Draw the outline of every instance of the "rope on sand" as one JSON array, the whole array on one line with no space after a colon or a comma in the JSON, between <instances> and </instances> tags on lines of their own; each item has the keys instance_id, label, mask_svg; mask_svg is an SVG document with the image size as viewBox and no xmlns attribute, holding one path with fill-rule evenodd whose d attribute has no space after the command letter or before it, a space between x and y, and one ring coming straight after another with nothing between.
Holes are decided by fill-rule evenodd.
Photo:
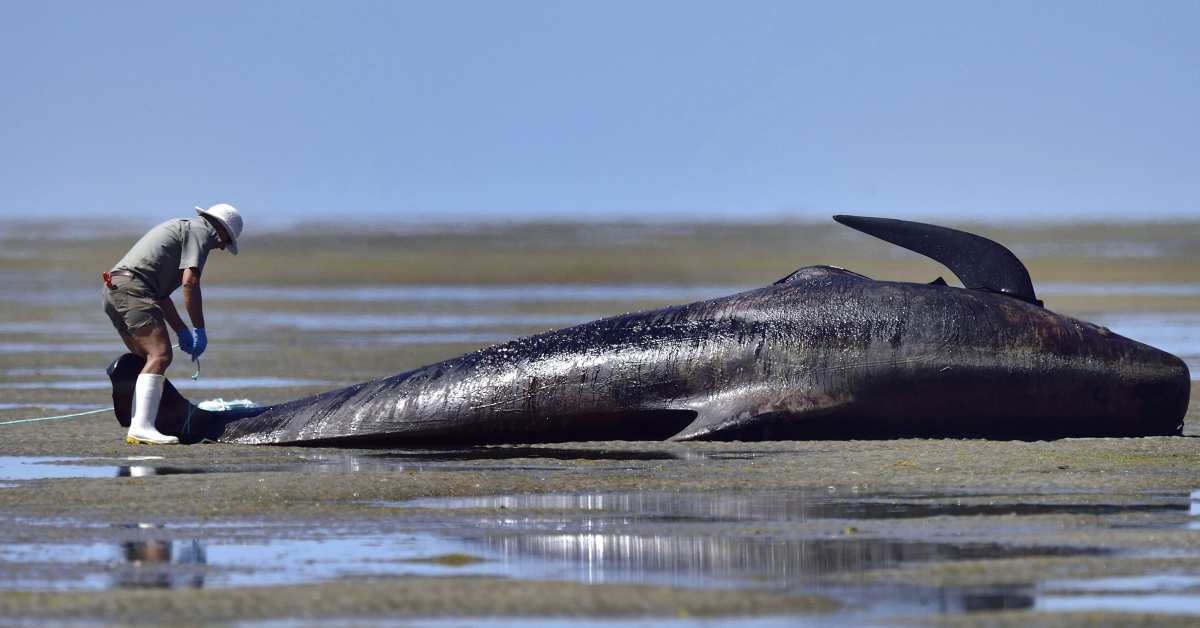
<instances>
[{"instance_id":1,"label":"rope on sand","mask_svg":"<svg viewBox=\"0 0 1200 628\"><path fill-rule=\"evenodd\" d=\"M212 411L225 411L238 408L246 408L257 407L254 403L247 399L233 400L227 401L218 397L218 399L203 401L195 405L188 403L188 413L184 428L186 434L189 429L192 416L196 409L202 409ZM63 419L79 417L113 410L112 406L76 413L56 416L0 421L0 426L25 423Z\"/></svg>"},{"instance_id":2,"label":"rope on sand","mask_svg":"<svg viewBox=\"0 0 1200 628\"><path fill-rule=\"evenodd\" d=\"M114 410L111 406L77 413L55 416L23 419L4 421L0 421L0 426L7 425L64 419L84 416ZM199 358L193 358L194 366L194 371L190 378L194 381L197 380L200 374ZM193 409L189 403L188 423L189 425ZM230 404L238 404L240 401L235 401ZM171 348L180 348L177 344ZM217 402L224 402L218 398ZM250 403L246 400L239 400L248 403ZM185 428L189 426L185 424ZM229 407L236 407L232 405Z\"/></svg>"},{"instance_id":3,"label":"rope on sand","mask_svg":"<svg viewBox=\"0 0 1200 628\"><path fill-rule=\"evenodd\" d=\"M13 420L0 422L0 426L24 423L64 419L77 417L105 412L114 410L110 407L106 407L77 413L48 417L32 418Z\"/></svg>"}]
</instances>

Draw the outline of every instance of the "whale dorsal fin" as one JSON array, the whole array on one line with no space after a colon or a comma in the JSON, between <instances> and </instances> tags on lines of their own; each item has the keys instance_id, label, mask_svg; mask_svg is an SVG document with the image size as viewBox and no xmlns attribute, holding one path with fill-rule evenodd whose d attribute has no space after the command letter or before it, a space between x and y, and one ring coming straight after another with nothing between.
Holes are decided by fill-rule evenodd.
<instances>
[{"instance_id":1,"label":"whale dorsal fin","mask_svg":"<svg viewBox=\"0 0 1200 628\"><path fill-rule=\"evenodd\" d=\"M954 229L904 220L843 215L834 215L834 221L926 256L946 266L960 279L966 288L1001 293L1040 306L1044 304L1036 297L1027 269L1013 253L1000 244L983 237Z\"/></svg>"},{"instance_id":2,"label":"whale dorsal fin","mask_svg":"<svg viewBox=\"0 0 1200 628\"><path fill-rule=\"evenodd\" d=\"M808 280L814 280L829 277L842 277L854 279L869 280L869 278L860 274L840 267L825 265L818 265L816 266L809 266L801 268L776 281L771 285L779 285L798 282Z\"/></svg>"}]
</instances>

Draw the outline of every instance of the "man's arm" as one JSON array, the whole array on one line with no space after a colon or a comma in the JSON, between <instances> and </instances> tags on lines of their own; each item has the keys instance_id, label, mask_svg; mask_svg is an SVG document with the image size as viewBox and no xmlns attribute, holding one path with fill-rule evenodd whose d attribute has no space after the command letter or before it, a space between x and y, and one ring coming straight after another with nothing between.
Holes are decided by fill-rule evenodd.
<instances>
[{"instance_id":1,"label":"man's arm","mask_svg":"<svg viewBox=\"0 0 1200 628\"><path fill-rule=\"evenodd\" d=\"M164 315L164 318L168 325L180 335L189 331L187 326L180 316L171 298L167 297L157 302Z\"/></svg>"},{"instance_id":2,"label":"man's arm","mask_svg":"<svg viewBox=\"0 0 1200 628\"><path fill-rule=\"evenodd\" d=\"M205 328L203 313L201 288L200 283L200 272L198 268L192 267L183 270L182 280L183 302L194 328Z\"/></svg>"}]
</instances>

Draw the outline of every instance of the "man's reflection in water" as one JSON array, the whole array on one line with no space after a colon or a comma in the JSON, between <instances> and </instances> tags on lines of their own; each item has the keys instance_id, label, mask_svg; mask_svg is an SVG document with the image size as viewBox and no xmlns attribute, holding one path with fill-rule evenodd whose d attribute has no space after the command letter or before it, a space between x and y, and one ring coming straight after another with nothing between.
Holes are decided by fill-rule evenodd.
<instances>
[{"instance_id":1,"label":"man's reflection in water","mask_svg":"<svg viewBox=\"0 0 1200 628\"><path fill-rule=\"evenodd\" d=\"M197 540L175 542L163 539L149 539L118 543L118 552L124 563L117 566L113 575L114 588L202 588L204 584L204 566L207 562L204 546ZM118 477L144 477L156 475L153 466L119 466ZM163 529L163 524L147 523L125 524L119 527L149 531Z\"/></svg>"}]
</instances>

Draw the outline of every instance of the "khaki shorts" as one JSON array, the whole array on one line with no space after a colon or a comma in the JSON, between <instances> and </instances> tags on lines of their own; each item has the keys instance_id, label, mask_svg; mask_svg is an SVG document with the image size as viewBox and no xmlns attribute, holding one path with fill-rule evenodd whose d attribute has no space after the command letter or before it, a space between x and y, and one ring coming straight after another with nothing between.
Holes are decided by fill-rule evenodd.
<instances>
[{"instance_id":1,"label":"khaki shorts","mask_svg":"<svg viewBox=\"0 0 1200 628\"><path fill-rule=\"evenodd\" d=\"M115 329L123 336L131 336L139 329L151 324L162 324L164 320L163 312L153 297L140 281L129 277L119 276L112 278L113 288L103 287L102 292L105 313L108 315Z\"/></svg>"}]
</instances>

